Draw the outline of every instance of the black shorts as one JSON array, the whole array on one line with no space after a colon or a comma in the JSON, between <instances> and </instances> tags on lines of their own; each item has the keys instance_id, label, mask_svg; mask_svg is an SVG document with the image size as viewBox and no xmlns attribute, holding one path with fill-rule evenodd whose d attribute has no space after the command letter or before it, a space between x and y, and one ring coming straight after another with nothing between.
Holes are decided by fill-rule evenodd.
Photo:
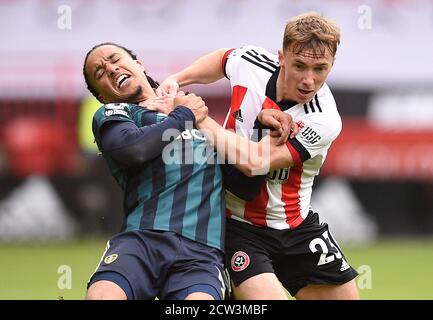
<instances>
[{"instance_id":1,"label":"black shorts","mask_svg":"<svg viewBox=\"0 0 433 320\"><path fill-rule=\"evenodd\" d=\"M269 228L258 227L231 219L227 219L226 230L226 262L231 278L236 286L249 278L262 273L274 273L282 284L293 296L302 288L310 284L343 284L355 278L359 274L347 262L339 246L330 233L326 223L320 223L318 214L311 211L301 225L295 229L278 230Z\"/></svg>"},{"instance_id":2,"label":"black shorts","mask_svg":"<svg viewBox=\"0 0 433 320\"><path fill-rule=\"evenodd\" d=\"M125 232L113 237L108 243L99 265L89 281L88 287L96 280L101 273L116 273L121 275L128 283L132 291L134 300L148 300L157 297L161 299L177 300L180 293L187 292L190 287L196 288L206 286L214 288L214 299L224 299L226 284L224 280L224 260L222 251L188 239L173 232L149 230Z\"/></svg>"}]
</instances>

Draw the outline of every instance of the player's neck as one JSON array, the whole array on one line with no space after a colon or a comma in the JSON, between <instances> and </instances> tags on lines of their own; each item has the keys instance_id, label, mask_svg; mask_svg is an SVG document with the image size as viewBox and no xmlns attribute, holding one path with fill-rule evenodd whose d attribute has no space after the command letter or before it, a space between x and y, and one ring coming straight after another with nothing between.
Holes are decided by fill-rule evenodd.
<instances>
[{"instance_id":1,"label":"player's neck","mask_svg":"<svg viewBox=\"0 0 433 320\"><path fill-rule=\"evenodd\" d=\"M135 99L134 103L138 104L142 103L147 100L152 98L156 98L157 96L154 90L152 89L150 90L143 90L141 94Z\"/></svg>"}]
</instances>

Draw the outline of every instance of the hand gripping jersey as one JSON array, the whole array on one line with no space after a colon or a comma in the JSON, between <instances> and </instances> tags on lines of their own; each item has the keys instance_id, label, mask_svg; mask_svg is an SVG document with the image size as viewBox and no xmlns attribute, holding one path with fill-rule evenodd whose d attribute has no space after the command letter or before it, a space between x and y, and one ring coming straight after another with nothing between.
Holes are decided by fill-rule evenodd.
<instances>
[{"instance_id":1,"label":"hand gripping jersey","mask_svg":"<svg viewBox=\"0 0 433 320\"><path fill-rule=\"evenodd\" d=\"M329 87L325 83L310 102L303 104L287 104L287 102L276 102L276 84L279 72L278 57L259 47L247 46L237 49L227 51L223 58L222 65L226 77L230 80L232 89L231 106L224 124L225 128L234 130L237 134L251 139L255 129L256 117L262 109L274 108L289 113L302 128L299 134L293 139L289 139L287 145L295 164L292 168L284 168L269 172L258 196L251 201L245 201L228 192L226 194L227 215L232 218L244 222L276 229L293 229L300 225L311 209L310 203L314 178L319 172L332 142L340 134L342 123L333 97Z\"/></svg>"}]
</instances>

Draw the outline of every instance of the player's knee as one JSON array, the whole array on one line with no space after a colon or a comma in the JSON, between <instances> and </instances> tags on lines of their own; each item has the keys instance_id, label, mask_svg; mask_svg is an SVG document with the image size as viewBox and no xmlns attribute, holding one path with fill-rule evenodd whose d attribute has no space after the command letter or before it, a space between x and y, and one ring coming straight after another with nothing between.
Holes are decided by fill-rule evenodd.
<instances>
[{"instance_id":1,"label":"player's knee","mask_svg":"<svg viewBox=\"0 0 433 320\"><path fill-rule=\"evenodd\" d=\"M211 294L202 292L195 292L190 294L184 299L187 300L215 300L215 299Z\"/></svg>"},{"instance_id":2,"label":"player's knee","mask_svg":"<svg viewBox=\"0 0 433 320\"><path fill-rule=\"evenodd\" d=\"M359 300L360 298L358 288L356 283L355 280L352 280L345 284L346 286L347 293L346 294L346 299L349 300Z\"/></svg>"},{"instance_id":3,"label":"player's knee","mask_svg":"<svg viewBox=\"0 0 433 320\"><path fill-rule=\"evenodd\" d=\"M126 300L127 298L125 293L119 286L112 282L106 281L97 281L90 286L87 292L86 296L86 300Z\"/></svg>"},{"instance_id":4,"label":"player's knee","mask_svg":"<svg viewBox=\"0 0 433 320\"><path fill-rule=\"evenodd\" d=\"M237 286L233 286L234 297L238 300L287 300L288 296L286 292L277 278L274 273L261 273L250 278L246 280Z\"/></svg>"},{"instance_id":5,"label":"player's knee","mask_svg":"<svg viewBox=\"0 0 433 320\"><path fill-rule=\"evenodd\" d=\"M296 299L301 300L359 300L359 295L355 280L350 281L340 285L308 285L300 290L298 292L295 296Z\"/></svg>"}]
</instances>

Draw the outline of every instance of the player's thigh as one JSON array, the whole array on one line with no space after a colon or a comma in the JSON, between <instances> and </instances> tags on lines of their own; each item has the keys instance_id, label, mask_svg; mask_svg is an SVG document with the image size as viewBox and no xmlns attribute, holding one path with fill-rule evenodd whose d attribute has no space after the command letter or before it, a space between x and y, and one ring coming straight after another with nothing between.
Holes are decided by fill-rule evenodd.
<instances>
[{"instance_id":1,"label":"player's thigh","mask_svg":"<svg viewBox=\"0 0 433 320\"><path fill-rule=\"evenodd\" d=\"M275 274L271 254L276 242L273 238L273 230L266 230L252 226L236 221L228 220L226 231L226 261L232 282L233 291L235 299L288 299L286 293Z\"/></svg>"},{"instance_id":2,"label":"player's thigh","mask_svg":"<svg viewBox=\"0 0 433 320\"><path fill-rule=\"evenodd\" d=\"M264 273L251 277L244 281L238 286L233 286L233 291L234 295L237 300L287 300L288 296L281 284L277 278L274 273Z\"/></svg>"},{"instance_id":3,"label":"player's thigh","mask_svg":"<svg viewBox=\"0 0 433 320\"><path fill-rule=\"evenodd\" d=\"M267 245L262 236L252 227L240 222L228 219L226 228L225 249L226 256L225 256L227 268L234 286L238 287L247 280L258 275L268 273L273 274L274 270L273 265Z\"/></svg>"},{"instance_id":4,"label":"player's thigh","mask_svg":"<svg viewBox=\"0 0 433 320\"><path fill-rule=\"evenodd\" d=\"M161 291L160 298L171 300L207 300L211 299L220 300L224 299L228 284L224 271L224 256L221 250L206 245L180 236L178 236L181 244L179 252L174 263L171 267L164 286Z\"/></svg>"},{"instance_id":5,"label":"player's thigh","mask_svg":"<svg viewBox=\"0 0 433 320\"><path fill-rule=\"evenodd\" d=\"M100 280L102 281L97 281L90 285L87 292L86 296L86 300L126 300L127 296L123 289L120 286L113 282L105 280Z\"/></svg>"},{"instance_id":6,"label":"player's thigh","mask_svg":"<svg viewBox=\"0 0 433 320\"><path fill-rule=\"evenodd\" d=\"M310 292L321 292L332 289L332 294L340 296L347 293L349 298L353 296L353 286L349 283L357 276L357 272L348 263L340 247L330 232L327 223L320 223L316 213L311 213L301 226L287 234L283 245L284 249L277 259L274 263L275 272L277 276L292 296L301 297L312 295ZM299 294L304 287L303 294Z\"/></svg>"},{"instance_id":7,"label":"player's thigh","mask_svg":"<svg viewBox=\"0 0 433 320\"><path fill-rule=\"evenodd\" d=\"M167 232L157 232L150 230L136 231L126 232L116 235L110 240L98 266L95 272L91 277L88 284L88 289L101 280L106 280L115 284L124 291L128 299L151 300L156 296L160 287L162 287L168 267L168 262L177 252L178 240L174 234ZM157 254L159 259L154 259Z\"/></svg>"},{"instance_id":8,"label":"player's thigh","mask_svg":"<svg viewBox=\"0 0 433 320\"><path fill-rule=\"evenodd\" d=\"M309 285L299 290L295 297L296 299L301 300L358 300L359 298L358 291L355 280L350 281L340 285Z\"/></svg>"}]
</instances>

